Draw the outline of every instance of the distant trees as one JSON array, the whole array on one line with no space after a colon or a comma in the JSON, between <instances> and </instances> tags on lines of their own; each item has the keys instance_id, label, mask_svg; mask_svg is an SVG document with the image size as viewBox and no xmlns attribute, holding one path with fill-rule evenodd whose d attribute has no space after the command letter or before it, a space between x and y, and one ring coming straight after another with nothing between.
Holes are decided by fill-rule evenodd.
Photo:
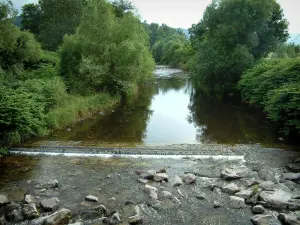
<instances>
[{"instance_id":1,"label":"distant trees","mask_svg":"<svg viewBox=\"0 0 300 225\"><path fill-rule=\"evenodd\" d=\"M38 35L40 32L41 13L41 9L39 4L35 4L31 3L32 4L27 4L22 7L22 12L21 17L22 19L21 24L21 28L31 32L32 33L36 35Z\"/></svg>"},{"instance_id":2,"label":"distant trees","mask_svg":"<svg viewBox=\"0 0 300 225\"><path fill-rule=\"evenodd\" d=\"M191 36L191 43L196 52L195 63L193 69L195 75L194 77L198 85L208 92L215 92L221 94L232 92L244 71L252 66L255 61L265 56L276 47L277 44L286 41L288 37L287 29L288 25L287 21L283 18L283 14L279 4L274 0L264 0L260 1L252 0L213 0L213 2L208 6L200 23L193 25L190 30Z\"/></svg>"}]
</instances>

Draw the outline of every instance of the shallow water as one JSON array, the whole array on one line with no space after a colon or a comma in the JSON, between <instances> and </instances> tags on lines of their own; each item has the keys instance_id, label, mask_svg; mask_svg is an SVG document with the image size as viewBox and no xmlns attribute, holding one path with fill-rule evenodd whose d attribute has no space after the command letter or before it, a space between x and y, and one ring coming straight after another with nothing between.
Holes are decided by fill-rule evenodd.
<instances>
[{"instance_id":1,"label":"shallow water","mask_svg":"<svg viewBox=\"0 0 300 225\"><path fill-rule=\"evenodd\" d=\"M154 84L141 87L137 96L129 101L122 103L119 107L112 111L100 112L92 118L81 122L73 126L66 130L53 132L52 134L43 138L34 139L29 141L24 145L45 146L72 146L76 145L85 146L133 146L150 145L173 144L190 144L209 143L232 144L249 144L258 143L269 146L286 147L278 141L279 136L275 127L260 110L251 108L231 98L222 101L205 95L196 94L187 75L176 69L171 69L160 66L156 70L157 80Z\"/></svg>"}]
</instances>

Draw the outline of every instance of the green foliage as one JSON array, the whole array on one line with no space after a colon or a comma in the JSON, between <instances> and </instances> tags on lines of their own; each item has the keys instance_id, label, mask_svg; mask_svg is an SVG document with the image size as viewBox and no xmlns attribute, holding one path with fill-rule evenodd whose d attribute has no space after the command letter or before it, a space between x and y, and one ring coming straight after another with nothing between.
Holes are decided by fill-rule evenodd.
<instances>
[{"instance_id":1,"label":"green foliage","mask_svg":"<svg viewBox=\"0 0 300 225\"><path fill-rule=\"evenodd\" d=\"M286 20L283 19L283 14L279 4L274 0L266 0L262 1L250 0L214 0L207 8L201 21L190 29L192 45L196 52L195 60L195 64L193 68L194 77L198 85L206 87L207 91L220 94L232 92L243 71L249 68L253 65L254 61L266 55L275 48L277 44L286 41L288 37L287 29L288 25Z\"/></svg>"},{"instance_id":2,"label":"green foliage","mask_svg":"<svg viewBox=\"0 0 300 225\"><path fill-rule=\"evenodd\" d=\"M295 58L300 56L300 45L296 45L293 43L283 43L278 45L274 52L272 52L269 54L269 58Z\"/></svg>"},{"instance_id":3,"label":"green foliage","mask_svg":"<svg viewBox=\"0 0 300 225\"><path fill-rule=\"evenodd\" d=\"M85 3L85 0L39 0L39 6L41 10L41 20L39 24L40 33L39 38L41 41L43 48L55 51L60 44L62 43L64 35L68 34L69 35L74 34L79 23Z\"/></svg>"},{"instance_id":4,"label":"green foliage","mask_svg":"<svg viewBox=\"0 0 300 225\"><path fill-rule=\"evenodd\" d=\"M41 9L39 4L35 4L31 3L32 4L26 4L22 7L22 11L21 18L22 18L21 25L22 29L27 30L36 35L37 35L40 33L40 29L39 25L41 20Z\"/></svg>"},{"instance_id":5,"label":"green foliage","mask_svg":"<svg viewBox=\"0 0 300 225\"><path fill-rule=\"evenodd\" d=\"M130 12L124 12L123 17L118 17L114 12L114 7L110 4L103 0L99 1L92 0L88 4L83 14L81 22L75 36L65 36L64 43L61 49L61 73L65 78L71 91L81 93L93 93L101 91L108 91L112 93L119 93L126 96L133 93L138 83L152 76L152 72L154 64L147 45L148 41L147 36L143 28L138 19Z\"/></svg>"},{"instance_id":6,"label":"green foliage","mask_svg":"<svg viewBox=\"0 0 300 225\"><path fill-rule=\"evenodd\" d=\"M286 134L294 130L300 130L300 113L299 109L300 101L300 62L299 57L295 59L274 59L265 61L257 65L253 68L247 71L246 71L238 85L240 91L244 100L252 104L260 105L268 115L271 120L276 121L284 125L284 130Z\"/></svg>"}]
</instances>

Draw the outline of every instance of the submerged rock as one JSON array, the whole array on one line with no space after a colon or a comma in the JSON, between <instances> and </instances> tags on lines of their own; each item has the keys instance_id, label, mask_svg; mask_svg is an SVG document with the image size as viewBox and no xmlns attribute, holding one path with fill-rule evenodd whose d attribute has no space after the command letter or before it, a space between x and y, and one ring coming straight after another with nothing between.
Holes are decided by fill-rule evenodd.
<instances>
[{"instance_id":1,"label":"submerged rock","mask_svg":"<svg viewBox=\"0 0 300 225\"><path fill-rule=\"evenodd\" d=\"M85 200L93 202L98 202L98 197L93 196L91 195L87 195L85 198Z\"/></svg>"},{"instance_id":2,"label":"submerged rock","mask_svg":"<svg viewBox=\"0 0 300 225\"><path fill-rule=\"evenodd\" d=\"M40 202L40 205L43 210L47 212L54 211L58 208L58 204L60 200L56 197L52 197L54 198L45 199Z\"/></svg>"},{"instance_id":3,"label":"submerged rock","mask_svg":"<svg viewBox=\"0 0 300 225\"><path fill-rule=\"evenodd\" d=\"M43 217L33 220L28 224L30 225L63 225L68 224L69 221L72 215L70 210L64 208L54 213L47 216Z\"/></svg>"},{"instance_id":4,"label":"submerged rock","mask_svg":"<svg viewBox=\"0 0 300 225\"><path fill-rule=\"evenodd\" d=\"M35 186L36 189L53 189L58 188L58 184L59 184L57 180L53 179L54 180L49 180L37 183Z\"/></svg>"},{"instance_id":5,"label":"submerged rock","mask_svg":"<svg viewBox=\"0 0 300 225\"><path fill-rule=\"evenodd\" d=\"M245 204L245 200L242 198L235 196L230 196L230 200L229 204L231 208L236 209L246 208L248 206Z\"/></svg>"},{"instance_id":6,"label":"submerged rock","mask_svg":"<svg viewBox=\"0 0 300 225\"><path fill-rule=\"evenodd\" d=\"M0 193L0 206L2 206L9 203L9 201L7 197L8 196L2 195Z\"/></svg>"},{"instance_id":7,"label":"submerged rock","mask_svg":"<svg viewBox=\"0 0 300 225\"><path fill-rule=\"evenodd\" d=\"M194 174L188 173L186 174L185 174L183 178L183 182L187 184L191 184L195 182L196 178L196 176Z\"/></svg>"},{"instance_id":8,"label":"submerged rock","mask_svg":"<svg viewBox=\"0 0 300 225\"><path fill-rule=\"evenodd\" d=\"M129 217L128 218L128 223L131 224L141 224L143 221L143 217L140 211L140 208L137 206L134 207L135 214Z\"/></svg>"}]
</instances>

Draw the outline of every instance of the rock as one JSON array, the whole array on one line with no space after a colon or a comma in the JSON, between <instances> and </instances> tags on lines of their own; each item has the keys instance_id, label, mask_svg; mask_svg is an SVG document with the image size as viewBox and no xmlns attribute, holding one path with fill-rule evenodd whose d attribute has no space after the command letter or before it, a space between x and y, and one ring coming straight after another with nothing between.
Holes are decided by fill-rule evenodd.
<instances>
[{"instance_id":1,"label":"rock","mask_svg":"<svg viewBox=\"0 0 300 225\"><path fill-rule=\"evenodd\" d=\"M140 178L137 180L141 183L146 184L150 181L149 180L141 178Z\"/></svg>"},{"instance_id":2,"label":"rock","mask_svg":"<svg viewBox=\"0 0 300 225\"><path fill-rule=\"evenodd\" d=\"M149 185L145 185L145 189L144 187L145 192L149 194L149 196L153 199L158 199L157 192L158 192L157 188Z\"/></svg>"},{"instance_id":3,"label":"rock","mask_svg":"<svg viewBox=\"0 0 300 225\"><path fill-rule=\"evenodd\" d=\"M1 206L5 205L9 203L9 201L7 197L8 196L2 195L0 193L0 206Z\"/></svg>"},{"instance_id":4,"label":"rock","mask_svg":"<svg viewBox=\"0 0 300 225\"><path fill-rule=\"evenodd\" d=\"M235 196L242 198L247 199L252 195L253 191L248 189L249 190L243 190L236 193L235 192Z\"/></svg>"},{"instance_id":5,"label":"rock","mask_svg":"<svg viewBox=\"0 0 300 225\"><path fill-rule=\"evenodd\" d=\"M229 205L231 208L236 209L246 208L248 206L245 204L245 200L242 198L235 196L230 196L230 200Z\"/></svg>"},{"instance_id":6,"label":"rock","mask_svg":"<svg viewBox=\"0 0 300 225\"><path fill-rule=\"evenodd\" d=\"M51 189L58 188L58 184L59 184L57 180L53 179L55 180L50 180L39 183L35 185L35 188L38 189Z\"/></svg>"},{"instance_id":7,"label":"rock","mask_svg":"<svg viewBox=\"0 0 300 225\"><path fill-rule=\"evenodd\" d=\"M239 179L244 177L250 173L249 169L245 168L226 168L228 169L224 169L221 173L221 177L226 180L230 180Z\"/></svg>"},{"instance_id":8,"label":"rock","mask_svg":"<svg viewBox=\"0 0 300 225\"><path fill-rule=\"evenodd\" d=\"M159 195L160 198L163 199L172 199L173 197L172 193L171 193L167 191L162 191Z\"/></svg>"},{"instance_id":9,"label":"rock","mask_svg":"<svg viewBox=\"0 0 300 225\"><path fill-rule=\"evenodd\" d=\"M138 204L134 202L129 200L126 200L125 205L136 205Z\"/></svg>"},{"instance_id":10,"label":"rock","mask_svg":"<svg viewBox=\"0 0 300 225\"><path fill-rule=\"evenodd\" d=\"M177 174L174 178L174 182L173 186L176 187L177 187L183 184L182 180Z\"/></svg>"},{"instance_id":11,"label":"rock","mask_svg":"<svg viewBox=\"0 0 300 225\"><path fill-rule=\"evenodd\" d=\"M276 184L278 184L279 183L280 175L273 172L268 169L262 169L259 173L260 177L264 179L264 180L271 181Z\"/></svg>"},{"instance_id":12,"label":"rock","mask_svg":"<svg viewBox=\"0 0 300 225\"><path fill-rule=\"evenodd\" d=\"M291 194L285 191L281 190L276 190L274 191L262 191L259 196L262 201L266 202L266 205L269 207L277 209L286 209L288 206L288 202L291 198Z\"/></svg>"},{"instance_id":13,"label":"rock","mask_svg":"<svg viewBox=\"0 0 300 225\"><path fill-rule=\"evenodd\" d=\"M98 218L99 216L98 212L94 210L89 210L91 211L84 211L80 212L80 216L84 221L87 220L93 220Z\"/></svg>"},{"instance_id":14,"label":"rock","mask_svg":"<svg viewBox=\"0 0 300 225\"><path fill-rule=\"evenodd\" d=\"M173 197L172 199L174 203L179 204L181 204L180 200L176 197Z\"/></svg>"},{"instance_id":15,"label":"rock","mask_svg":"<svg viewBox=\"0 0 300 225\"><path fill-rule=\"evenodd\" d=\"M288 187L290 191L294 191L296 186L296 182L295 184L294 182L289 180L285 180L284 184Z\"/></svg>"},{"instance_id":16,"label":"rock","mask_svg":"<svg viewBox=\"0 0 300 225\"><path fill-rule=\"evenodd\" d=\"M187 184L191 184L195 182L196 178L196 176L194 174L188 173L186 174L185 174L183 178L183 182Z\"/></svg>"},{"instance_id":17,"label":"rock","mask_svg":"<svg viewBox=\"0 0 300 225\"><path fill-rule=\"evenodd\" d=\"M107 207L111 209L116 207L117 203L117 201L115 197L110 197L112 198L107 199Z\"/></svg>"},{"instance_id":18,"label":"rock","mask_svg":"<svg viewBox=\"0 0 300 225\"><path fill-rule=\"evenodd\" d=\"M70 210L63 208L56 212L47 216L43 217L33 220L28 224L30 225L63 225L68 224L69 221L72 215Z\"/></svg>"},{"instance_id":19,"label":"rock","mask_svg":"<svg viewBox=\"0 0 300 225\"><path fill-rule=\"evenodd\" d=\"M252 208L252 212L255 214L264 214L266 210L265 209L262 205L257 205Z\"/></svg>"},{"instance_id":20,"label":"rock","mask_svg":"<svg viewBox=\"0 0 300 225\"><path fill-rule=\"evenodd\" d=\"M112 216L110 220L109 224L118 224L122 222L122 220L121 220L119 212L115 212Z\"/></svg>"},{"instance_id":21,"label":"rock","mask_svg":"<svg viewBox=\"0 0 300 225\"><path fill-rule=\"evenodd\" d=\"M294 215L289 215L282 213L281 214L280 213L278 217L284 224L289 225L300 225L300 221L298 216Z\"/></svg>"},{"instance_id":22,"label":"rock","mask_svg":"<svg viewBox=\"0 0 300 225\"><path fill-rule=\"evenodd\" d=\"M107 215L107 209L104 205L101 205L94 207L94 209L98 214L101 218L101 215L103 217Z\"/></svg>"},{"instance_id":23,"label":"rock","mask_svg":"<svg viewBox=\"0 0 300 225\"><path fill-rule=\"evenodd\" d=\"M131 224L142 224L143 220L143 217L140 211L140 208L137 206L135 206L135 212L136 214L132 216L131 215L128 219L128 223Z\"/></svg>"},{"instance_id":24,"label":"rock","mask_svg":"<svg viewBox=\"0 0 300 225\"><path fill-rule=\"evenodd\" d=\"M25 204L34 203L34 199L31 195L27 194L26 196L25 194L24 201Z\"/></svg>"},{"instance_id":25,"label":"rock","mask_svg":"<svg viewBox=\"0 0 300 225\"><path fill-rule=\"evenodd\" d=\"M216 208L220 208L221 206L221 204L219 202L215 201L214 200L213 207Z\"/></svg>"},{"instance_id":26,"label":"rock","mask_svg":"<svg viewBox=\"0 0 300 225\"><path fill-rule=\"evenodd\" d=\"M182 198L184 198L184 196L179 188L178 187L177 192L180 196Z\"/></svg>"},{"instance_id":27,"label":"rock","mask_svg":"<svg viewBox=\"0 0 300 225\"><path fill-rule=\"evenodd\" d=\"M276 185L271 181L263 181L265 182L261 182L259 185L259 188L261 188L266 191L271 191L275 190Z\"/></svg>"},{"instance_id":28,"label":"rock","mask_svg":"<svg viewBox=\"0 0 300 225\"><path fill-rule=\"evenodd\" d=\"M7 221L16 222L20 222L24 220L24 219L21 207L19 204L13 203L9 203L11 204L6 205L4 210L5 214L5 217Z\"/></svg>"},{"instance_id":29,"label":"rock","mask_svg":"<svg viewBox=\"0 0 300 225\"><path fill-rule=\"evenodd\" d=\"M240 191L241 189L240 187L233 183L231 183L227 185L222 188L222 191L226 193L233 194Z\"/></svg>"},{"instance_id":30,"label":"rock","mask_svg":"<svg viewBox=\"0 0 300 225\"><path fill-rule=\"evenodd\" d=\"M260 215L256 215L251 218L251 222L255 225L272 225L271 223L274 218L274 216L270 214L265 215L259 214Z\"/></svg>"},{"instance_id":31,"label":"rock","mask_svg":"<svg viewBox=\"0 0 300 225\"><path fill-rule=\"evenodd\" d=\"M138 175L141 175L145 172L142 170L137 170L134 172Z\"/></svg>"},{"instance_id":32,"label":"rock","mask_svg":"<svg viewBox=\"0 0 300 225\"><path fill-rule=\"evenodd\" d=\"M300 181L300 173L285 173L281 176L283 176L283 179L293 181Z\"/></svg>"},{"instance_id":33,"label":"rock","mask_svg":"<svg viewBox=\"0 0 300 225\"><path fill-rule=\"evenodd\" d=\"M156 171L154 170L150 170L140 176L143 178L144 179L153 180L156 174Z\"/></svg>"},{"instance_id":34,"label":"rock","mask_svg":"<svg viewBox=\"0 0 300 225\"><path fill-rule=\"evenodd\" d=\"M259 184L261 182L258 181L254 178L248 178L250 179L246 179L245 178L244 183L247 187L251 187L251 186Z\"/></svg>"},{"instance_id":35,"label":"rock","mask_svg":"<svg viewBox=\"0 0 300 225\"><path fill-rule=\"evenodd\" d=\"M45 199L40 202L40 205L42 209L46 212L55 211L58 207L59 199L56 197L52 197L54 198Z\"/></svg>"},{"instance_id":36,"label":"rock","mask_svg":"<svg viewBox=\"0 0 300 225\"><path fill-rule=\"evenodd\" d=\"M156 182L160 182L164 181L168 182L168 175L165 173L156 173L154 177L154 179Z\"/></svg>"},{"instance_id":37,"label":"rock","mask_svg":"<svg viewBox=\"0 0 300 225\"><path fill-rule=\"evenodd\" d=\"M200 194L199 194L195 196L198 200L205 200L206 199L204 195Z\"/></svg>"},{"instance_id":38,"label":"rock","mask_svg":"<svg viewBox=\"0 0 300 225\"><path fill-rule=\"evenodd\" d=\"M257 204L259 196L259 193L258 193L254 195L249 197L250 198L246 199L247 204L252 204L253 205Z\"/></svg>"},{"instance_id":39,"label":"rock","mask_svg":"<svg viewBox=\"0 0 300 225\"><path fill-rule=\"evenodd\" d=\"M34 203L30 203L28 204L24 204L23 207L23 213L25 218L29 220L34 219L39 217L39 213L35 204Z\"/></svg>"},{"instance_id":40,"label":"rock","mask_svg":"<svg viewBox=\"0 0 300 225\"><path fill-rule=\"evenodd\" d=\"M85 198L85 200L93 202L98 202L98 197L93 196L91 195L87 195Z\"/></svg>"},{"instance_id":41,"label":"rock","mask_svg":"<svg viewBox=\"0 0 300 225\"><path fill-rule=\"evenodd\" d=\"M288 164L288 169L293 172L295 173L299 173L300 171L300 165L298 164Z\"/></svg>"},{"instance_id":42,"label":"rock","mask_svg":"<svg viewBox=\"0 0 300 225\"><path fill-rule=\"evenodd\" d=\"M167 173L167 171L165 167L163 168L162 168L156 171L156 173Z\"/></svg>"}]
</instances>

